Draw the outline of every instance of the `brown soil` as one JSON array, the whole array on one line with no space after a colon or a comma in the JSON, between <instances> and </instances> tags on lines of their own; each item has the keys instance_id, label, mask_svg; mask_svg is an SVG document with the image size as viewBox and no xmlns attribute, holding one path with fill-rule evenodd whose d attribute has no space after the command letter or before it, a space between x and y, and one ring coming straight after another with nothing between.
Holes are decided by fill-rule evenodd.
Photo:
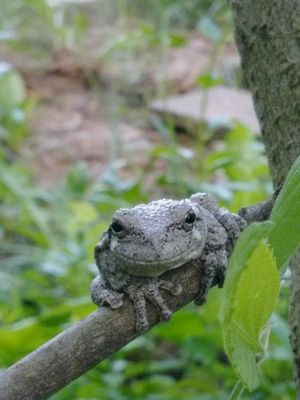
<instances>
[{"instance_id":1,"label":"brown soil","mask_svg":"<svg viewBox=\"0 0 300 400\"><path fill-rule=\"evenodd\" d=\"M72 165L80 160L86 162L91 178L98 178L107 167L108 163L114 162L125 175L130 163L141 167L147 164L152 143L160 140L159 136L149 125L147 110L147 105L156 93L162 94L184 92L195 87L196 77L207 69L211 47L206 41L198 35L192 34L184 47L166 49L159 55L157 50L138 57L128 58L121 64L117 58L104 59L95 55L91 48L80 58L76 52L64 50L56 51L49 55L48 63L31 58L30 54L21 54L13 52L6 47L0 48L0 59L13 63L23 76L30 95L38 101L30 116L29 123L31 135L25 145L24 153L34 169L37 181L47 186L55 185L61 181ZM226 50L229 54L237 54L232 46ZM94 32L90 42L95 43Z\"/></svg>"}]
</instances>

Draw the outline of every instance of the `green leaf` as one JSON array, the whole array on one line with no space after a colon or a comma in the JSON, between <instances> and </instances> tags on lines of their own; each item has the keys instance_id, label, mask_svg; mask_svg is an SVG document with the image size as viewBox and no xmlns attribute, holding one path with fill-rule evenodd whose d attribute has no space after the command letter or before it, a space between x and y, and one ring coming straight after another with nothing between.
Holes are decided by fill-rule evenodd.
<instances>
[{"instance_id":1,"label":"green leaf","mask_svg":"<svg viewBox=\"0 0 300 400\"><path fill-rule=\"evenodd\" d=\"M79 320L93 311L95 307L91 302L89 297L85 297L70 300L59 306L46 311L38 316L24 319L10 325L0 327L0 368L5 367L14 362L19 358L34 350L52 337L58 334L62 327L69 323Z\"/></svg>"},{"instance_id":2,"label":"green leaf","mask_svg":"<svg viewBox=\"0 0 300 400\"><path fill-rule=\"evenodd\" d=\"M268 235L268 241L274 250L274 251L279 269L283 269L289 259L294 253L300 245L300 157L298 157L294 163L286 179L283 187L274 205L270 219L274 224Z\"/></svg>"},{"instance_id":3,"label":"green leaf","mask_svg":"<svg viewBox=\"0 0 300 400\"><path fill-rule=\"evenodd\" d=\"M244 391L244 385L240 382L242 381L238 381L235 386L228 400L239 400L241 397Z\"/></svg>"},{"instance_id":4,"label":"green leaf","mask_svg":"<svg viewBox=\"0 0 300 400\"><path fill-rule=\"evenodd\" d=\"M196 82L202 87L206 89L208 89L219 85L224 83L224 79L223 78L219 76L215 76L214 74L202 74L197 77Z\"/></svg>"},{"instance_id":5,"label":"green leaf","mask_svg":"<svg viewBox=\"0 0 300 400\"><path fill-rule=\"evenodd\" d=\"M224 345L229 358L237 374L244 385L251 391L259 385L259 371L257 365L257 360L262 358L269 337L268 321L275 308L279 290L280 279L278 270L283 268L300 244L300 156L293 165L275 204L269 221L259 224L251 224L242 234L231 257L228 274L225 285L225 297L220 318L223 326Z\"/></svg>"},{"instance_id":6,"label":"green leaf","mask_svg":"<svg viewBox=\"0 0 300 400\"><path fill-rule=\"evenodd\" d=\"M242 382L250 390L254 390L259 384L259 373L257 365L257 359L262 357L267 341L269 332L268 327L268 321L275 307L278 296L280 280L275 259L264 237L273 224L268 222L261 224L253 224L246 229L236 247L230 262L228 277L225 284L225 292L227 296L222 309L221 319L223 330L225 349L234 369Z\"/></svg>"},{"instance_id":7,"label":"green leaf","mask_svg":"<svg viewBox=\"0 0 300 400\"><path fill-rule=\"evenodd\" d=\"M0 177L0 181L3 185L15 198L19 203L29 217L31 222L35 225L39 232L39 235L35 235L34 231L32 232L33 236L31 236L32 240L34 237L39 240L40 244L45 246L50 245L55 243L55 239L50 229L49 228L45 214L42 210L31 197L31 195L27 188L21 180L17 180L17 176L9 171L4 171ZM26 231L29 233L31 229L28 229L28 226L23 226L23 230L24 234Z\"/></svg>"},{"instance_id":8,"label":"green leaf","mask_svg":"<svg viewBox=\"0 0 300 400\"><path fill-rule=\"evenodd\" d=\"M170 33L169 36L168 40L170 48L171 47L180 47L184 46L187 42L187 40L185 36L177 33Z\"/></svg>"},{"instance_id":9,"label":"green leaf","mask_svg":"<svg viewBox=\"0 0 300 400\"><path fill-rule=\"evenodd\" d=\"M0 62L0 93L1 115L12 111L15 107L20 105L25 99L25 94L26 92L24 83L22 78L8 63Z\"/></svg>"},{"instance_id":10,"label":"green leaf","mask_svg":"<svg viewBox=\"0 0 300 400\"><path fill-rule=\"evenodd\" d=\"M254 223L247 227L241 235L235 247L234 251L231 256L226 279L224 289L225 298L223 304L221 316L222 321L230 316L231 312L226 305L229 300L231 303L231 297L235 295L235 292L238 280L245 266L246 262L250 257L252 253L258 244L267 234L267 233L272 227L273 223L269 221L262 223Z\"/></svg>"}]
</instances>

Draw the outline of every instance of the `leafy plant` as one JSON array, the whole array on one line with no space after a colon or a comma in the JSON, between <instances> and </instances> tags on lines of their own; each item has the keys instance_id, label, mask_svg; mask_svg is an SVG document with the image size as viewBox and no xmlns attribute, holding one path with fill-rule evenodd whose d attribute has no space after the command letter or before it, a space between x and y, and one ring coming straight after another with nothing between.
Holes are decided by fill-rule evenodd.
<instances>
[{"instance_id":1,"label":"leafy plant","mask_svg":"<svg viewBox=\"0 0 300 400\"><path fill-rule=\"evenodd\" d=\"M115 209L148 200L153 193L157 196L183 197L200 190L214 192L223 204L234 209L264 199L270 192L267 164L262 145L245 127L234 125L230 133L223 137L215 137L211 134L218 121L195 140L178 135L172 125L156 121L156 126L161 134L161 144L153 147L150 163L144 170L139 167L136 178L124 179L113 165L109 165L103 175L95 183L89 178L87 169L81 161L73 167L61 185L50 190L37 186L33 178L30 164L23 159L21 149L28 132L26 120L28 110L35 103L26 96L24 81L12 66L0 64L0 75L0 240L0 368L5 368L96 308L88 296L88 287L96 270L92 258L93 248ZM223 351L221 330L216 317L222 300L220 291L212 289L206 307L196 308L190 305L176 314L168 324L161 324L146 335L136 340L106 361L53 396L53 400L102 398L108 400L144 399L148 400L189 399L216 400L225 398L234 384L236 377ZM210 40L221 41L228 23L222 0L162 0L149 1L121 0L117 2L100 2L113 11L119 10L121 20L132 17L129 33L118 37L106 47L106 55L122 60L126 57L145 55L149 49L157 53L163 47L183 45L189 33L184 29L192 27L199 30ZM55 13L45 0L1 1L1 20L0 41L8 41L16 52L33 51L37 60L50 55L49 49L70 43L81 46L87 27L87 20L79 14L65 15L60 20L60 9ZM294 396L286 320L288 292L285 286L278 301L277 313L273 315L273 328L266 360L260 365L264 373L262 383L253 396L245 393L246 399L283 400ZM212 74L199 77L199 83L207 87L221 82ZM258 251L268 260L272 258L263 241ZM260 350L261 342L256 340L255 344ZM109 109L113 119L116 113Z\"/></svg>"},{"instance_id":2,"label":"leafy plant","mask_svg":"<svg viewBox=\"0 0 300 400\"><path fill-rule=\"evenodd\" d=\"M191 141L192 146L182 146L177 140L175 131L171 124L166 126L160 119L153 118L152 122L162 137L164 144L152 147L152 164L156 159L165 160L165 168L157 178L157 182L165 192L175 194L180 197L186 196L199 191L214 193L222 203L233 210L237 210L245 204L250 204L264 200L271 192L271 187L267 163L262 143L258 142L252 132L246 127L240 124L234 123L231 130L227 133L222 142L216 145L220 148L216 151L213 144L212 151L208 150L212 132L207 131L207 139L203 138L200 142L197 137Z\"/></svg>"},{"instance_id":3,"label":"leafy plant","mask_svg":"<svg viewBox=\"0 0 300 400\"><path fill-rule=\"evenodd\" d=\"M0 106L1 104L0 113L0 141L12 150L17 150L26 135L26 118L25 113L30 104L30 102L26 100L25 86L23 80L16 70L9 64L4 62L0 62Z\"/></svg>"},{"instance_id":4,"label":"leafy plant","mask_svg":"<svg viewBox=\"0 0 300 400\"><path fill-rule=\"evenodd\" d=\"M229 270L225 286L225 296L222 308L221 319L223 328L225 349L237 374L245 386L250 390L257 388L260 382L257 361L261 360L266 350L269 333L268 321L276 306L279 290L279 271L282 271L289 259L300 245L300 156L293 165L272 211L270 221L262 223L252 224L244 231L236 245L230 261Z\"/></svg>"}]
</instances>

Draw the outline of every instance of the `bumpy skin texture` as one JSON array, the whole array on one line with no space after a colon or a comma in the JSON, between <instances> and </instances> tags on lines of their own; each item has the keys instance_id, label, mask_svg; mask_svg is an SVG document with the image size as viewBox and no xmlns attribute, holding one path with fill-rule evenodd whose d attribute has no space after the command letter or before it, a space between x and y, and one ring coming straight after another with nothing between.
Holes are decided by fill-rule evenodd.
<instances>
[{"instance_id":1,"label":"bumpy skin texture","mask_svg":"<svg viewBox=\"0 0 300 400\"><path fill-rule=\"evenodd\" d=\"M95 248L95 260L100 273L93 281L91 285L91 298L97 304L107 304L114 308L120 307L123 303L124 293L128 294L134 304L136 312L136 326L138 331L145 331L148 327L146 308L146 299L156 305L162 319L166 320L170 318L172 314L161 296L160 289L164 289L174 295L178 295L181 291L180 285L174 285L167 281L160 279L159 276L168 270L176 268L189 261L197 264L202 275L202 288L195 302L200 305L204 303L209 289L216 284L222 287L228 262L228 258L239 235L246 225L245 220L223 208L219 208L215 199L212 195L205 193L197 193L187 199L181 200L159 200L146 204L142 204L130 209L119 209L114 215L108 231L104 233Z\"/></svg>"}]
</instances>

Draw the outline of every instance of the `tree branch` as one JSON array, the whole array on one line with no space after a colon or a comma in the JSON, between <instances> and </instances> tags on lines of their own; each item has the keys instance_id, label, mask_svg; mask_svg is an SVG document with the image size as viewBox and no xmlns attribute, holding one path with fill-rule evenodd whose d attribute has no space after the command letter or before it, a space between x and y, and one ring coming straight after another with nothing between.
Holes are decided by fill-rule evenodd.
<instances>
[{"instance_id":1,"label":"tree branch","mask_svg":"<svg viewBox=\"0 0 300 400\"><path fill-rule=\"evenodd\" d=\"M113 353L137 337L138 335L135 329L135 312L133 306L128 299L125 299L124 304L120 309L114 310L107 307L103 307L88 316L77 324L69 328L9 368L0 375L0 400L38 400L45 399L93 367ZM174 312L194 299L201 289L201 278L197 267L188 263L182 267L168 272L163 275L166 279L174 283L181 283L183 290L179 296L173 297L164 291L163 295L169 307ZM159 322L158 312L153 306L148 305L148 312L149 322L151 327Z\"/></svg>"},{"instance_id":2,"label":"tree branch","mask_svg":"<svg viewBox=\"0 0 300 400\"><path fill-rule=\"evenodd\" d=\"M139 335L135 328L135 314L134 307L126 297L123 306L115 311L107 307L103 307L88 316L77 324L69 328L9 368L0 375L0 400L41 400L47 398L134 339ZM173 297L165 291L163 295L169 307L173 312L195 299L201 288L201 276L198 268L192 263L188 263L181 267L167 272L161 276L167 280L182 285L182 292L179 296ZM275 193L271 200L258 205L244 208L239 212L248 222L260 221L269 217L274 201L278 193ZM147 308L150 326L156 325L159 321L158 311L148 303Z\"/></svg>"},{"instance_id":3,"label":"tree branch","mask_svg":"<svg viewBox=\"0 0 300 400\"><path fill-rule=\"evenodd\" d=\"M277 188L270 199L264 202L259 203L255 205L247 207L244 207L239 210L238 215L245 219L247 222L249 224L253 222L259 222L264 221L268 219L272 211L272 209L277 198L283 185L281 185L281 186Z\"/></svg>"}]
</instances>

